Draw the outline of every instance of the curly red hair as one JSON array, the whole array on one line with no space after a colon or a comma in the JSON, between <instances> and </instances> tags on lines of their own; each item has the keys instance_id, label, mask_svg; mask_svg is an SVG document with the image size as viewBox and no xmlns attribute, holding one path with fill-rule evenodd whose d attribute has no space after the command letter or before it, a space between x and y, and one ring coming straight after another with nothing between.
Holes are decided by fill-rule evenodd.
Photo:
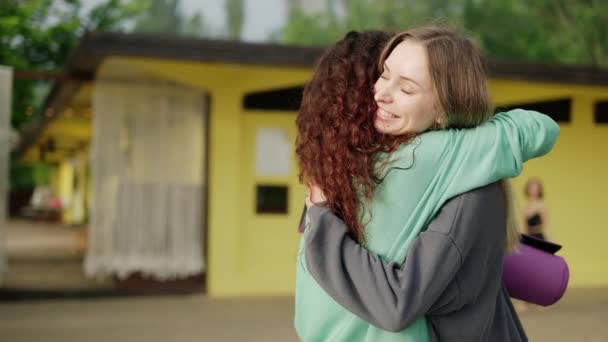
<instances>
[{"instance_id":1,"label":"curly red hair","mask_svg":"<svg viewBox=\"0 0 608 342\"><path fill-rule=\"evenodd\" d=\"M343 219L350 230L351 237L360 243L364 243L361 199L370 199L379 181L376 166L381 158L378 152L391 152L401 143L408 140L411 136L392 137L378 133L374 126L375 115L377 106L373 98L373 86L379 75L377 63L383 49L392 35L382 31L367 31L365 32L350 32L326 52L317 63L313 77L304 90L302 102L296 121L298 132L296 152L299 161L300 171L299 178L302 183L308 185L315 184L321 188L327 200L327 206L338 216Z\"/></svg>"}]
</instances>

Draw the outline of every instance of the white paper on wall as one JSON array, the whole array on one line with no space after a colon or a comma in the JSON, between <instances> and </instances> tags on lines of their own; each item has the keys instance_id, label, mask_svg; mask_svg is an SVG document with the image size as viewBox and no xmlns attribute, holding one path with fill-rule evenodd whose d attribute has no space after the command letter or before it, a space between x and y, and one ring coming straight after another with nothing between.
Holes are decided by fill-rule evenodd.
<instances>
[{"instance_id":1,"label":"white paper on wall","mask_svg":"<svg viewBox=\"0 0 608 342\"><path fill-rule=\"evenodd\" d=\"M287 131L280 128L259 128L256 132L256 176L288 176L290 173L290 164L292 145Z\"/></svg>"}]
</instances>

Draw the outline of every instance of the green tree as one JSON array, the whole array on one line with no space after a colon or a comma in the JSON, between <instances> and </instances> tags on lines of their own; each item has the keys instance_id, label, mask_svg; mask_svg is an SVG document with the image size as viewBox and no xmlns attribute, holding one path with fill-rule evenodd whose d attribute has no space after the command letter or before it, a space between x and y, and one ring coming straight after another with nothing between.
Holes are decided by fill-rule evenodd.
<instances>
[{"instance_id":1,"label":"green tree","mask_svg":"<svg viewBox=\"0 0 608 342\"><path fill-rule=\"evenodd\" d=\"M466 28L477 34L489 55L495 58L541 62L552 62L582 64L601 66L608 66L608 3L601 1L574 0L570 1L556 0L541 0L532 2L518 1L507 2L496 0L469 0L466 4L464 13Z\"/></svg>"},{"instance_id":2,"label":"green tree","mask_svg":"<svg viewBox=\"0 0 608 342\"><path fill-rule=\"evenodd\" d=\"M107 0L83 14L81 0L65 0L61 1L45 0L4 0L0 6L0 64L12 66L16 69L51 71L58 71L62 69L69 55L84 32L88 30L106 31L124 29L124 24L144 9L142 0ZM44 95L41 89L42 82L17 80L14 85L12 125L17 128L38 114L38 108Z\"/></svg>"},{"instance_id":3,"label":"green tree","mask_svg":"<svg viewBox=\"0 0 608 342\"><path fill-rule=\"evenodd\" d=\"M235 40L239 40L241 36L244 19L244 0L225 0L225 9L227 21L228 33L229 38Z\"/></svg>"},{"instance_id":4,"label":"green tree","mask_svg":"<svg viewBox=\"0 0 608 342\"><path fill-rule=\"evenodd\" d=\"M327 9L320 13L306 13L299 8L298 1L291 0L289 22L279 31L273 34L272 39L285 43L303 45L329 45L351 30L379 29L398 31L425 23L445 23L462 28L478 38L489 56L496 59L523 61L583 64L601 66L608 66L608 2L599 0L540 0L536 1L518 0L432 0L428 1L384 0L327 0ZM336 14L335 7L341 8L340 15Z\"/></svg>"},{"instance_id":5,"label":"green tree","mask_svg":"<svg viewBox=\"0 0 608 342\"><path fill-rule=\"evenodd\" d=\"M133 30L134 32L167 34L172 35L184 35L201 37L207 34L204 18L200 12L189 16L183 13L180 7L180 0L149 0L148 8L136 20Z\"/></svg>"},{"instance_id":6,"label":"green tree","mask_svg":"<svg viewBox=\"0 0 608 342\"><path fill-rule=\"evenodd\" d=\"M204 37L209 36L210 34L206 24L204 16L200 12L196 13L187 19L185 23L182 27L182 33L187 36Z\"/></svg>"},{"instance_id":7,"label":"green tree","mask_svg":"<svg viewBox=\"0 0 608 342\"><path fill-rule=\"evenodd\" d=\"M152 0L147 10L137 19L133 32L154 33L164 33L177 35L181 33L182 24L183 20L183 16L179 8L179 0Z\"/></svg>"},{"instance_id":8,"label":"green tree","mask_svg":"<svg viewBox=\"0 0 608 342\"><path fill-rule=\"evenodd\" d=\"M327 0L325 10L320 13L308 13L302 10L296 1L290 1L290 12L288 22L283 28L273 34L272 39L290 44L307 45L328 45L339 39L347 32L351 30L381 29L393 31L399 31L410 26L427 22L431 19L436 21L451 22L462 12L462 6L457 6L461 1L434 0L427 2L415 2L404 0L345 0L341 1Z\"/></svg>"}]
</instances>

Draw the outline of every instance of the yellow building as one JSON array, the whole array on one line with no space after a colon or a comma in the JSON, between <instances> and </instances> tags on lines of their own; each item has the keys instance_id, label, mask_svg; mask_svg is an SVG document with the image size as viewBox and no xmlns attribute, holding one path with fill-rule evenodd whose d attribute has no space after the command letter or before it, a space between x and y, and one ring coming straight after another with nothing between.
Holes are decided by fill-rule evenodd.
<instances>
[{"instance_id":1,"label":"yellow building","mask_svg":"<svg viewBox=\"0 0 608 342\"><path fill-rule=\"evenodd\" d=\"M18 151L24 161L42 160L57 164L56 186L65 203L86 203L96 196L89 191L88 160L97 153L91 150L92 132L118 141L117 148L132 157L137 143L117 132L134 125L126 118L107 131L95 126L117 101L134 113L140 107L129 100L143 97L134 89L166 89L173 104L187 106L196 102L201 124L200 131L186 126L171 139L192 138L189 150L194 175L186 175L202 185L201 220L200 227L207 292L214 296L293 294L298 235L296 228L302 209L305 190L298 182L296 161L293 149L296 133L294 121L303 86L311 76L312 66L323 50L310 48L106 33L85 36L67 67L70 80L56 84L47 101L44 118L25 137ZM608 70L550 65L490 63L492 98L498 107L522 106L541 110L559 121L562 131L558 144L549 156L529 162L515 184L518 190L529 176L539 176L543 181L555 237L564 247L560 254L566 258L571 268L571 286L608 286L608 255L602 245L608 237L603 209L603 195L608 192L608 182L603 178L608 171ZM145 164L139 176L154 182L153 169L176 164L173 153L159 153L154 164ZM80 217L69 205L63 219L68 223ZM80 197L75 200L73 181L76 177ZM110 84L120 84L107 92L100 90ZM158 143L152 138L143 136L148 145ZM142 96L154 101L153 91ZM94 178L97 170L92 168L90 174ZM181 97L185 91L193 97Z\"/></svg>"}]
</instances>

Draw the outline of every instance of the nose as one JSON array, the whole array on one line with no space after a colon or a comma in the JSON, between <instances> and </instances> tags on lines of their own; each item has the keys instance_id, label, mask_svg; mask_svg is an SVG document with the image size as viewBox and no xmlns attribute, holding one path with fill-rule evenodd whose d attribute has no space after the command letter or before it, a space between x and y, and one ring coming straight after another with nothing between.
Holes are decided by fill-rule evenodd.
<instances>
[{"instance_id":1,"label":"nose","mask_svg":"<svg viewBox=\"0 0 608 342\"><path fill-rule=\"evenodd\" d=\"M380 102L385 103L390 102L391 97L390 96L389 88L387 85L377 84L376 84L375 88L374 99L376 102Z\"/></svg>"}]
</instances>

